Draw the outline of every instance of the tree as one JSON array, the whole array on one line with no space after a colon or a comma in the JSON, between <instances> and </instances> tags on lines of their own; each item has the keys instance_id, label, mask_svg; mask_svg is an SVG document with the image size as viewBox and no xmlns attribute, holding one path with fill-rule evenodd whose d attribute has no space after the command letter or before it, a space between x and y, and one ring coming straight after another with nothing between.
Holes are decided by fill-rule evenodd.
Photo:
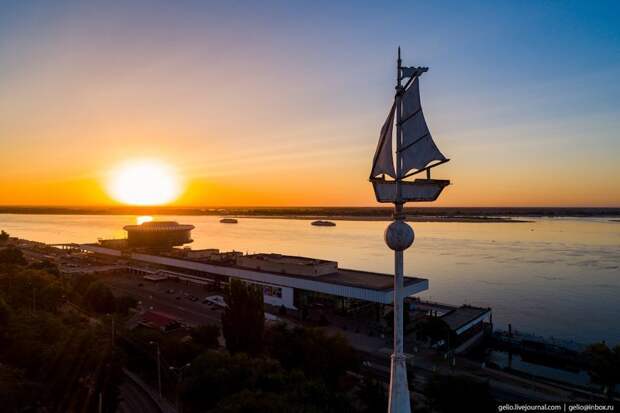
<instances>
[{"instance_id":1,"label":"tree","mask_svg":"<svg viewBox=\"0 0 620 413\"><path fill-rule=\"evenodd\" d=\"M368 376L365 376L360 387L358 395L359 399L365 405L364 412L370 413L384 411L388 403L388 394L383 384L375 379Z\"/></svg>"},{"instance_id":2,"label":"tree","mask_svg":"<svg viewBox=\"0 0 620 413\"><path fill-rule=\"evenodd\" d=\"M57 278L44 271L25 269L21 267L11 267L4 277L0 277L0 285L4 293L4 299L9 306L16 310L21 309L35 310L56 311L62 302L62 297L65 291L62 285Z\"/></svg>"},{"instance_id":3,"label":"tree","mask_svg":"<svg viewBox=\"0 0 620 413\"><path fill-rule=\"evenodd\" d=\"M594 381L605 386L610 397L613 395L613 390L616 384L620 383L620 344L611 350L605 343L596 343L591 345L586 349L585 353L589 361L589 374Z\"/></svg>"},{"instance_id":4,"label":"tree","mask_svg":"<svg viewBox=\"0 0 620 413\"><path fill-rule=\"evenodd\" d=\"M84 297L84 301L88 308L100 314L113 313L116 308L115 298L109 288L101 282L93 282L88 288Z\"/></svg>"},{"instance_id":5,"label":"tree","mask_svg":"<svg viewBox=\"0 0 620 413\"><path fill-rule=\"evenodd\" d=\"M495 403L490 394L488 383L484 383L476 381L468 377L460 376L435 375L428 383L425 390L425 393L432 411L440 413L449 413L465 411L472 411L483 413L496 411Z\"/></svg>"},{"instance_id":6,"label":"tree","mask_svg":"<svg viewBox=\"0 0 620 413\"><path fill-rule=\"evenodd\" d=\"M25 259L21 250L11 245L0 250L0 264L26 265L27 263L26 259Z\"/></svg>"},{"instance_id":7,"label":"tree","mask_svg":"<svg viewBox=\"0 0 620 413\"><path fill-rule=\"evenodd\" d=\"M5 335L11 316L11 309L0 295L0 342Z\"/></svg>"},{"instance_id":8,"label":"tree","mask_svg":"<svg viewBox=\"0 0 620 413\"><path fill-rule=\"evenodd\" d=\"M181 398L187 412L236 412L253 413L266 412L283 413L294 412L315 413L348 412L356 411L344 394L328 391L323 383L309 379L300 371L287 371L275 360L263 357L252 358L243 353L229 354L224 352L208 351L196 358L187 371L181 387Z\"/></svg>"},{"instance_id":9,"label":"tree","mask_svg":"<svg viewBox=\"0 0 620 413\"><path fill-rule=\"evenodd\" d=\"M217 348L219 344L218 340L219 334L219 327L215 325L206 325L193 328L190 333L193 341L207 349Z\"/></svg>"},{"instance_id":10,"label":"tree","mask_svg":"<svg viewBox=\"0 0 620 413\"><path fill-rule=\"evenodd\" d=\"M335 388L339 382L349 370L356 371L359 367L359 358L344 336L339 334L327 335L323 330L314 328L299 328L289 329L284 323L267 330L266 341L267 351L270 356L276 359L287 369L299 369L307 376L311 378L318 378L327 384L329 388Z\"/></svg>"},{"instance_id":11,"label":"tree","mask_svg":"<svg viewBox=\"0 0 620 413\"><path fill-rule=\"evenodd\" d=\"M8 233L3 230L1 231L0 232L0 244L8 241L10 236L9 235Z\"/></svg>"},{"instance_id":12,"label":"tree","mask_svg":"<svg viewBox=\"0 0 620 413\"><path fill-rule=\"evenodd\" d=\"M124 295L115 299L115 308L116 312L122 315L127 315L130 309L137 307L138 300L131 296Z\"/></svg>"},{"instance_id":13,"label":"tree","mask_svg":"<svg viewBox=\"0 0 620 413\"><path fill-rule=\"evenodd\" d=\"M222 330L226 343L226 347L231 353L242 352L255 355L260 353L263 347L264 325L264 312L263 293L261 288L257 286L248 284L236 279L231 279L228 290L225 295L225 301L227 306L222 317Z\"/></svg>"},{"instance_id":14,"label":"tree","mask_svg":"<svg viewBox=\"0 0 620 413\"><path fill-rule=\"evenodd\" d=\"M48 260L44 260L39 262L33 263L29 265L29 268L43 270L53 275L59 276L60 272L57 265L54 263Z\"/></svg>"},{"instance_id":15,"label":"tree","mask_svg":"<svg viewBox=\"0 0 620 413\"><path fill-rule=\"evenodd\" d=\"M429 338L432 342L436 342L441 340L445 340L448 344L450 343L451 331L449 327L446 322L442 319L438 317L428 317L421 321L417 327L417 331L420 336Z\"/></svg>"}]
</instances>

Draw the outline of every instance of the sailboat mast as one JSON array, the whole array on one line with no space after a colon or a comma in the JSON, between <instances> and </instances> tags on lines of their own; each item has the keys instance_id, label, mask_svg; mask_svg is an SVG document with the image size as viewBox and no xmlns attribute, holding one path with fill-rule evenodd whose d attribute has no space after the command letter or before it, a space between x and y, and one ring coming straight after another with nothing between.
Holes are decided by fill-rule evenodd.
<instances>
[{"instance_id":1,"label":"sailboat mast","mask_svg":"<svg viewBox=\"0 0 620 413\"><path fill-rule=\"evenodd\" d=\"M397 191L395 206L395 214L399 214L402 213L402 207L403 203L402 200L401 185L400 183L402 179L402 158L401 154L402 140L401 120L402 114L402 106L401 104L403 92L402 79L402 64L400 47L398 47L397 72L397 80L395 101L396 109L396 187Z\"/></svg>"},{"instance_id":2,"label":"sailboat mast","mask_svg":"<svg viewBox=\"0 0 620 413\"><path fill-rule=\"evenodd\" d=\"M394 221L385 232L386 243L394 252L395 275L394 280L393 315L393 353L391 357L391 368L388 407L388 413L410 413L410 398L407 377L406 358L404 354L404 338L403 289L404 285L403 262L403 252L413 241L413 231L404 221L402 187L402 157L400 151L402 144L402 130L401 126L403 89L402 82L402 65L399 46L398 50L396 94L395 98L396 112L396 196L394 200Z\"/></svg>"}]
</instances>

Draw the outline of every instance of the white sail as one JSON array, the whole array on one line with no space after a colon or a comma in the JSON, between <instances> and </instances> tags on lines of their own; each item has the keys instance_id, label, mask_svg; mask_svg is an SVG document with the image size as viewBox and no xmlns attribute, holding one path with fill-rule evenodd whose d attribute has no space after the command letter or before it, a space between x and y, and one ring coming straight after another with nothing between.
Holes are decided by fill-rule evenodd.
<instances>
[{"instance_id":1,"label":"white sail","mask_svg":"<svg viewBox=\"0 0 620 413\"><path fill-rule=\"evenodd\" d=\"M394 166L393 158L392 139L395 108L393 104L388 116L384 124L381 129L380 137L373 161L373 165L370 178L374 178L380 175L384 174L394 178L396 177Z\"/></svg>"},{"instance_id":2,"label":"white sail","mask_svg":"<svg viewBox=\"0 0 620 413\"><path fill-rule=\"evenodd\" d=\"M420 101L419 82L417 77L405 92L402 101L401 127L403 140L400 150L402 158L402 176L414 169L421 169L427 166L431 161L444 161L446 158L437 147L432 138L424 117Z\"/></svg>"}]
</instances>

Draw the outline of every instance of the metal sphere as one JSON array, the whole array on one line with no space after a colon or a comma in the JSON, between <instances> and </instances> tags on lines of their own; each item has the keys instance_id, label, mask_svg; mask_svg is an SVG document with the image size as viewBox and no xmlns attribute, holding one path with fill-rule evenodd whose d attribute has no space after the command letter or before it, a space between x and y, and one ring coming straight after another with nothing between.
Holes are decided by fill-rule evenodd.
<instances>
[{"instance_id":1,"label":"metal sphere","mask_svg":"<svg viewBox=\"0 0 620 413\"><path fill-rule=\"evenodd\" d=\"M415 236L413 229L406 223L400 220L398 220L391 223L386 229L384 235L385 241L389 248L395 251L403 251L411 246L413 243Z\"/></svg>"}]
</instances>

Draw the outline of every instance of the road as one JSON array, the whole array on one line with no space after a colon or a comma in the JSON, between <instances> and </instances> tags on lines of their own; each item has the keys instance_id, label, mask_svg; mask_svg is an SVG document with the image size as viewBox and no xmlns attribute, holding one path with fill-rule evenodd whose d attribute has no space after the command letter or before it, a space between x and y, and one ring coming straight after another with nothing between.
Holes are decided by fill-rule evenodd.
<instances>
[{"instance_id":1,"label":"road","mask_svg":"<svg viewBox=\"0 0 620 413\"><path fill-rule=\"evenodd\" d=\"M139 386L130 379L128 377L120 387L120 401L117 410L118 413L134 413L138 412L145 413L161 413L161 410L155 401Z\"/></svg>"},{"instance_id":2,"label":"road","mask_svg":"<svg viewBox=\"0 0 620 413\"><path fill-rule=\"evenodd\" d=\"M189 325L220 324L222 309L218 306L202 304L204 297L221 294L214 291L207 291L203 286L188 285L182 282L166 281L155 283L144 281L138 276L120 276L106 277L105 282L118 294L132 295L142 302L142 308L158 310L169 314ZM545 383L540 383L490 369L484 369L468 360L459 358L454 373L466 375L479 380L488 381L493 396L499 400L521 401L534 400L576 400L575 394L569 390ZM410 368L411 388L422 389L434 373L434 369L446 374L452 372L446 363L434 363L430 357L418 354L414 363L414 369ZM389 360L386 356L368 352L353 340L350 345L363 353L366 360L371 362L366 368L378 378L389 381ZM200 300L193 302L187 299L184 293L196 296ZM175 294L165 293L174 288Z\"/></svg>"},{"instance_id":3,"label":"road","mask_svg":"<svg viewBox=\"0 0 620 413\"><path fill-rule=\"evenodd\" d=\"M208 291L199 286L187 285L181 282L166 281L155 283L145 281L135 276L110 276L103 279L116 295L129 295L139 300L143 309L151 309L169 314L190 326L210 324L220 324L222 309L214 305L203 304L202 301L206 296L222 295L214 291ZM198 297L199 301L193 302L186 298L185 293ZM171 289L175 290L174 294L165 293Z\"/></svg>"}]
</instances>

